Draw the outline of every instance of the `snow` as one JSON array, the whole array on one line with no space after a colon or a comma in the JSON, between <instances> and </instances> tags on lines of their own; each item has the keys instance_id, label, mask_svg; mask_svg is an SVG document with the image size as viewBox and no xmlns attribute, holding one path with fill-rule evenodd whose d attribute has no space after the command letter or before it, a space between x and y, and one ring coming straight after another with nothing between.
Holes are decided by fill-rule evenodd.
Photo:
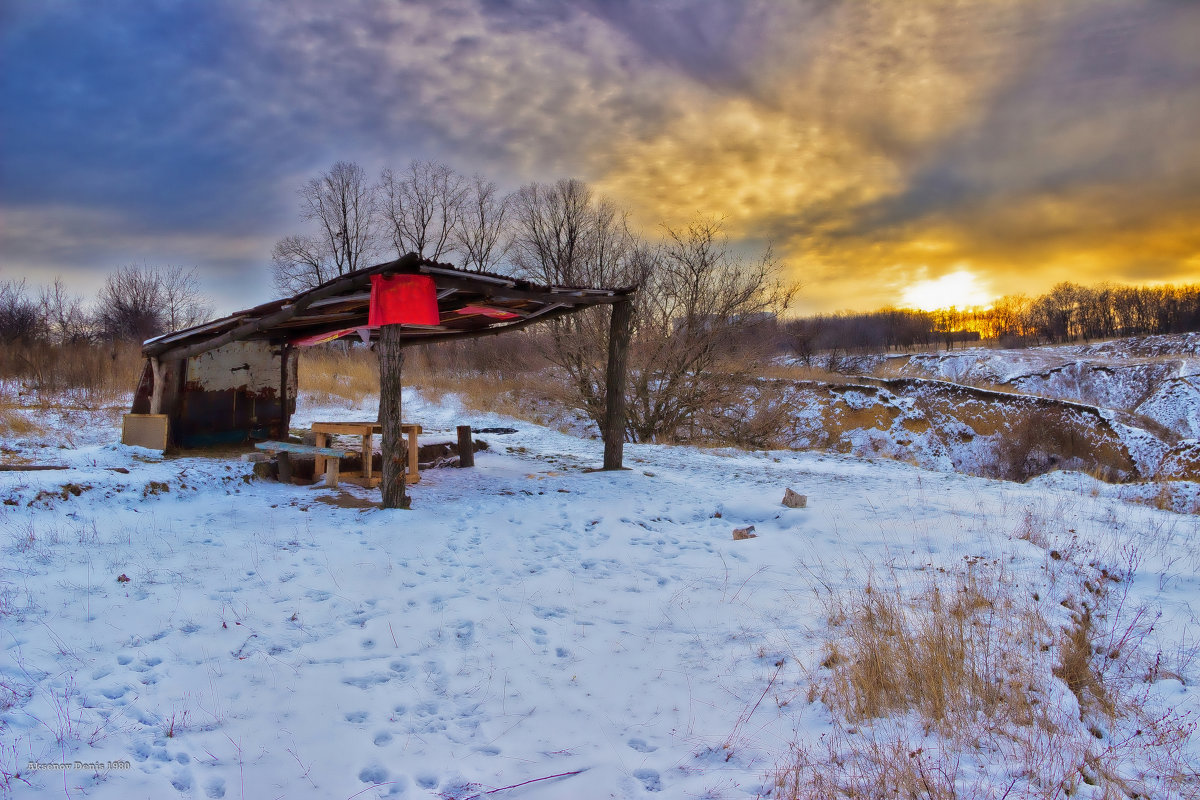
<instances>
[{"instance_id":1,"label":"snow","mask_svg":"<svg viewBox=\"0 0 1200 800\"><path fill-rule=\"evenodd\" d=\"M889 570L916 588L931 568L953 569L969 556L1004 560L1012 573L1049 596L1046 549L1015 537L1031 514L1055 537L1082 536L1100 559L1119 559L1131 546L1142 554L1130 587L1134 598L1164 611L1154 635L1165 653L1183 652L1197 623L1197 518L1128 504L1085 476L1057 473L1024 485L929 471L900 462L816 453L626 445L627 472L589 473L601 460L601 443L445 402L435 407L412 392L404 397L406 418L424 425L423 440L452 439L455 425L517 428L514 434L489 434L473 469L424 471L410 513L372 508L366 491L289 486L251 480L249 467L228 454L170 457L117 445L117 413L45 412L36 417L52 430L11 444L24 460L66 464L70 470L0 474L0 770L12 773L16 796L157 797L467 797L559 774L501 795L524 798L759 797L795 739L812 741L830 726L826 711L807 700L826 626L820 592L860 589L871 572ZM1196 710L1193 667L1183 666L1187 684L1155 683L1156 701ZM362 418L374 405L304 409L294 422ZM26 771L28 762L129 762L129 768ZM786 509L779 503L787 486L809 496L808 509ZM731 530L753 524L758 538L734 542Z\"/></svg>"}]
</instances>

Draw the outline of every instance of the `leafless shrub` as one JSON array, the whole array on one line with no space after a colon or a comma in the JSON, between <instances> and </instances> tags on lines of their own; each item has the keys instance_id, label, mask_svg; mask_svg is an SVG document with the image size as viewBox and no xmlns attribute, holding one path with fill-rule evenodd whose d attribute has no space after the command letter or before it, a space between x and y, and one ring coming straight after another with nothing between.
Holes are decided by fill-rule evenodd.
<instances>
[{"instance_id":1,"label":"leafless shrub","mask_svg":"<svg viewBox=\"0 0 1200 800\"><path fill-rule=\"evenodd\" d=\"M1021 413L1005 434L999 439L990 464L985 466L983 471L993 477L1022 482L1057 468L1092 466L1108 470L1108 465L1094 464L1096 455L1089 446L1088 441L1065 414L1056 414L1040 407Z\"/></svg>"},{"instance_id":2,"label":"leafless shrub","mask_svg":"<svg viewBox=\"0 0 1200 800\"><path fill-rule=\"evenodd\" d=\"M795 406L785 389L775 382L761 381L743 389L741 402L719 404L698 411L695 415L695 428L687 434L693 440L708 438L719 444L730 444L747 449L772 449L786 447L796 412Z\"/></svg>"},{"instance_id":3,"label":"leafless shrub","mask_svg":"<svg viewBox=\"0 0 1200 800\"><path fill-rule=\"evenodd\" d=\"M741 259L732 252L719 220L698 219L680 228L666 227L666 244L645 261L644 278L638 295L629 394L629 430L635 440L683 439L687 422L698 414L721 415L737 407L747 388L776 349L777 315L789 305L798 287L779 280L778 265L769 249L754 260Z\"/></svg>"},{"instance_id":4,"label":"leafless shrub","mask_svg":"<svg viewBox=\"0 0 1200 800\"><path fill-rule=\"evenodd\" d=\"M73 345L89 341L93 332L93 324L84 306L83 298L69 292L64 281L57 276L51 285L43 288L39 301L40 311L47 336L52 343L63 345Z\"/></svg>"},{"instance_id":5,"label":"leafless shrub","mask_svg":"<svg viewBox=\"0 0 1200 800\"><path fill-rule=\"evenodd\" d=\"M0 281L0 340L6 343L23 342L28 343L36 340L44 333L37 303L28 295L24 281L9 281Z\"/></svg>"},{"instance_id":6,"label":"leafless shrub","mask_svg":"<svg viewBox=\"0 0 1200 800\"><path fill-rule=\"evenodd\" d=\"M200 289L195 270L175 267L141 267L126 265L109 274L96 302L97 325L102 335L109 340L125 340L139 342L163 332L184 328L203 322L212 312Z\"/></svg>"}]
</instances>

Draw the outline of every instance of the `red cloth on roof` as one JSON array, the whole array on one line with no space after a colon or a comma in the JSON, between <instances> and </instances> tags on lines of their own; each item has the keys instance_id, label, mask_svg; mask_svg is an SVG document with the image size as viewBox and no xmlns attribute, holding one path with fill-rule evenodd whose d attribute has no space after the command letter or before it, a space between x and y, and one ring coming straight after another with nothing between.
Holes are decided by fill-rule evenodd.
<instances>
[{"instance_id":1,"label":"red cloth on roof","mask_svg":"<svg viewBox=\"0 0 1200 800\"><path fill-rule=\"evenodd\" d=\"M428 275L399 274L391 276L373 275L367 325L372 328L392 324L438 325L440 321L434 280Z\"/></svg>"},{"instance_id":2,"label":"red cloth on roof","mask_svg":"<svg viewBox=\"0 0 1200 800\"><path fill-rule=\"evenodd\" d=\"M458 309L456 313L460 315L481 315L497 319L505 320L518 318L519 315L505 310L489 307L473 305L469 305Z\"/></svg>"}]
</instances>

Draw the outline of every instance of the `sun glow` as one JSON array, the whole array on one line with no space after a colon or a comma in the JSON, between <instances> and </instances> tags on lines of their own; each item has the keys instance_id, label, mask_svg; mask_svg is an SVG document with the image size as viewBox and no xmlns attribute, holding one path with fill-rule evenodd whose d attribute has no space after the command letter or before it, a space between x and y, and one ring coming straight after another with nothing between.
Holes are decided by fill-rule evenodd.
<instances>
[{"instance_id":1,"label":"sun glow","mask_svg":"<svg viewBox=\"0 0 1200 800\"><path fill-rule=\"evenodd\" d=\"M903 306L928 311L953 307L964 308L988 305L992 299L974 274L963 268L935 279L922 280L914 283L903 291L901 302Z\"/></svg>"}]
</instances>

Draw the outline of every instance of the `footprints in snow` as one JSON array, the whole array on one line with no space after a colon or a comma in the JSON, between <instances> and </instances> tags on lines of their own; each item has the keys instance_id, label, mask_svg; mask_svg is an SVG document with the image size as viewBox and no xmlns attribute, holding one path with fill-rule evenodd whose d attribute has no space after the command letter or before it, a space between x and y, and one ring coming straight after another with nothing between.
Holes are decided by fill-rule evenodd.
<instances>
[{"instance_id":1,"label":"footprints in snow","mask_svg":"<svg viewBox=\"0 0 1200 800\"><path fill-rule=\"evenodd\" d=\"M651 792L658 792L662 790L662 784L660 775L656 770L650 769L639 769L632 772L633 776L641 782L646 791Z\"/></svg>"}]
</instances>

